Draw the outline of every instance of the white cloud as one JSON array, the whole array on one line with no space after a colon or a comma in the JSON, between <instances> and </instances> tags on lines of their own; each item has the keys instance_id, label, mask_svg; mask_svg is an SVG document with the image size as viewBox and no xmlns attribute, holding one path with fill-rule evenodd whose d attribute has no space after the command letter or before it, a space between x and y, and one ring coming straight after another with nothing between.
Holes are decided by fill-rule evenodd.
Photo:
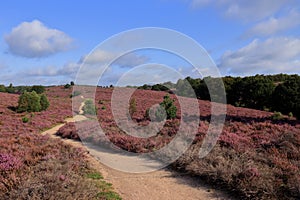
<instances>
[{"instance_id":1,"label":"white cloud","mask_svg":"<svg viewBox=\"0 0 300 200\"><path fill-rule=\"evenodd\" d=\"M13 54L25 57L31 58L48 56L59 52L68 50L71 48L72 40L70 37L63 32L55 29L51 29L45 26L44 24L37 20L30 22L24 22L12 29L11 33L5 36L5 40L9 47L9 51Z\"/></svg>"},{"instance_id":2,"label":"white cloud","mask_svg":"<svg viewBox=\"0 0 300 200\"><path fill-rule=\"evenodd\" d=\"M211 6L215 7L227 16L235 19L249 21L254 21L262 19L271 15L277 12L284 4L294 1L292 0L237 0L191 0L190 3L192 7L196 8L206 6Z\"/></svg>"},{"instance_id":3,"label":"white cloud","mask_svg":"<svg viewBox=\"0 0 300 200\"><path fill-rule=\"evenodd\" d=\"M294 10L292 10L288 15L280 18L271 17L267 20L261 22L257 24L252 28L245 34L246 37L253 36L266 36L274 34L281 31L287 30L289 29L297 26L300 25L300 13Z\"/></svg>"},{"instance_id":4,"label":"white cloud","mask_svg":"<svg viewBox=\"0 0 300 200\"><path fill-rule=\"evenodd\" d=\"M265 73L269 74L276 73L300 73L300 38L282 37L275 38L270 38L264 41L256 39L246 46L234 52L228 51L223 55L220 61L219 67L221 71L225 74L238 75L244 75Z\"/></svg>"},{"instance_id":5,"label":"white cloud","mask_svg":"<svg viewBox=\"0 0 300 200\"><path fill-rule=\"evenodd\" d=\"M79 64L70 62L66 64L60 68L55 66L39 67L33 68L26 71L23 73L25 74L32 77L33 76L64 76L72 78L74 78L79 68Z\"/></svg>"},{"instance_id":6,"label":"white cloud","mask_svg":"<svg viewBox=\"0 0 300 200\"><path fill-rule=\"evenodd\" d=\"M108 51L103 51L105 50L98 49L91 53L91 54L83 56L80 60L80 63L91 64L108 64L113 61L115 61L112 63L123 67L132 67L138 65L144 64L147 60L148 62L148 57L139 55L133 52L123 55L121 53L117 53Z\"/></svg>"}]
</instances>

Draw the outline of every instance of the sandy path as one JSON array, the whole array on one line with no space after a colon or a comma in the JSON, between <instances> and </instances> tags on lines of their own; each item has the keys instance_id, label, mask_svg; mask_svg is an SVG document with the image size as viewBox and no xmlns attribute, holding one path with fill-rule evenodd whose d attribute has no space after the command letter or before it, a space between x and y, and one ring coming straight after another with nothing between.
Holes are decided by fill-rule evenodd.
<instances>
[{"instance_id":1,"label":"sandy path","mask_svg":"<svg viewBox=\"0 0 300 200\"><path fill-rule=\"evenodd\" d=\"M147 173L137 174L118 171L104 165L100 162L103 158L103 154L96 154L92 151L93 157L91 154L87 154L88 160L91 164L93 168L102 173L106 181L112 183L115 189L124 200L141 200L145 199L150 200L162 200L160 199L169 200L220 200L231 199L224 192L216 191L194 179L179 173L163 169L158 171ZM47 134L54 138L61 138L55 135L59 128L65 124L60 124L42 133L43 135ZM76 147L87 148L80 142L68 139L63 139L64 142ZM84 115L77 115L73 118L69 118L65 120L66 122L79 121L87 119ZM124 159L124 156L120 155L115 155L114 159ZM82 108L84 104L81 104L80 108Z\"/></svg>"}]
</instances>

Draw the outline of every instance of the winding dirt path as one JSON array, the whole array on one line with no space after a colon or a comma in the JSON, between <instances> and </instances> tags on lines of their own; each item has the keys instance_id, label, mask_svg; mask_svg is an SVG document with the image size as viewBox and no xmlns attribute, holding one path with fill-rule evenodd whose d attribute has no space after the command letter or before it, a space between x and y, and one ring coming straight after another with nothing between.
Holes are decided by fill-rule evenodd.
<instances>
[{"instance_id":1,"label":"winding dirt path","mask_svg":"<svg viewBox=\"0 0 300 200\"><path fill-rule=\"evenodd\" d=\"M189 176L165 169L153 172L140 174L129 173L118 171L104 165L100 162L102 154L96 157L89 154L87 154L88 161L92 167L101 173L106 181L112 183L115 190L125 200L141 200L145 199L150 200L192 200L225 200L232 199L223 192L215 190L201 183L202 182ZM86 120L87 119L82 113L83 102L80 107L79 114L72 118L68 118L64 121L70 122ZM61 138L55 135L59 128L65 124L60 124L42 133L50 135L53 138ZM81 142L68 139L64 139L63 141L68 144L75 146L75 147L86 148ZM116 160L125 158L120 155L114 155ZM92 154L95 155L94 151Z\"/></svg>"}]
</instances>

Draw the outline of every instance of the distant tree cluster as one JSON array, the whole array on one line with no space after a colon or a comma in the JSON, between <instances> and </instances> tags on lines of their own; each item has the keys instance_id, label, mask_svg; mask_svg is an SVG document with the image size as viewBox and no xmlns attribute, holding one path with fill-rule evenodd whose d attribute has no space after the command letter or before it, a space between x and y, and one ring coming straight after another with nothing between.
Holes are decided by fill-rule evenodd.
<instances>
[{"instance_id":1,"label":"distant tree cluster","mask_svg":"<svg viewBox=\"0 0 300 200\"><path fill-rule=\"evenodd\" d=\"M257 109L262 110L278 111L284 114L289 114L291 111L298 118L300 118L300 76L296 75L290 75L281 74L277 75L270 75L266 76L262 75L251 76L242 78L240 77L232 77L228 76L222 78L226 93L227 103L237 106ZM213 95L213 90L218 88L216 78L207 77L203 79L192 79L188 77L186 80L189 81L195 91L198 98L206 100L211 100L211 98L207 85L210 84Z\"/></svg>"},{"instance_id":2,"label":"distant tree cluster","mask_svg":"<svg viewBox=\"0 0 300 200\"><path fill-rule=\"evenodd\" d=\"M45 91L45 87L41 85L25 86L14 86L10 83L9 86L0 85L0 92L5 92L9 93L20 94L18 102L18 107L16 108L17 112L37 112L45 110L49 107L50 104L45 94L43 94Z\"/></svg>"},{"instance_id":3,"label":"distant tree cluster","mask_svg":"<svg viewBox=\"0 0 300 200\"><path fill-rule=\"evenodd\" d=\"M171 88L165 85L167 84L159 84L151 85L145 84L142 86L138 87L138 89L150 90L159 91L169 91L170 89Z\"/></svg>"},{"instance_id":4,"label":"distant tree cluster","mask_svg":"<svg viewBox=\"0 0 300 200\"><path fill-rule=\"evenodd\" d=\"M300 119L300 76L296 75L278 74L276 75L258 75L246 77L234 77L228 76L221 78L206 77L202 79L194 79L190 77L183 79L179 79L175 84L170 82L151 86L149 85L144 85L138 88L143 89L159 90L164 91L166 85L168 85L168 91L170 87L177 95L191 97L195 96L200 99L219 102L224 102L225 100L219 92L220 88L224 88L226 92L226 102L235 106L251 108L255 109L281 112L283 114L293 115L299 119Z\"/></svg>"},{"instance_id":5,"label":"distant tree cluster","mask_svg":"<svg viewBox=\"0 0 300 200\"><path fill-rule=\"evenodd\" d=\"M41 93L45 92L45 87L41 85L25 86L13 86L11 83L10 85L6 87L5 85L0 85L0 92L4 92L17 94L21 94L25 92L25 91L30 92L34 91L39 94L43 94Z\"/></svg>"},{"instance_id":6,"label":"distant tree cluster","mask_svg":"<svg viewBox=\"0 0 300 200\"><path fill-rule=\"evenodd\" d=\"M67 89L68 89L75 85L75 84L72 80L71 82L64 85L64 88Z\"/></svg>"}]
</instances>

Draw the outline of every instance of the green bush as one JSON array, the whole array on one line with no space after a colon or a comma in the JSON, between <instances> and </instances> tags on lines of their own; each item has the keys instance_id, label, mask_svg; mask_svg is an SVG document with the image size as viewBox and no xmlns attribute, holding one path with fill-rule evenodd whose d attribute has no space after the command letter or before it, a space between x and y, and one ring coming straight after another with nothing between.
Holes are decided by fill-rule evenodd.
<instances>
[{"instance_id":1,"label":"green bush","mask_svg":"<svg viewBox=\"0 0 300 200\"><path fill-rule=\"evenodd\" d=\"M37 112L41 110L40 97L35 91L31 91L33 92L24 92L19 98L17 111L20 112Z\"/></svg>"},{"instance_id":2,"label":"green bush","mask_svg":"<svg viewBox=\"0 0 300 200\"><path fill-rule=\"evenodd\" d=\"M17 112L38 112L44 110L46 110L49 106L49 102L46 96L47 95L41 94L43 95L39 95L34 91L30 92L26 92L26 91L21 95L20 96L18 102Z\"/></svg>"},{"instance_id":3,"label":"green bush","mask_svg":"<svg viewBox=\"0 0 300 200\"><path fill-rule=\"evenodd\" d=\"M281 112L276 112L276 110L272 116L272 119L275 120L280 120L284 118Z\"/></svg>"},{"instance_id":4,"label":"green bush","mask_svg":"<svg viewBox=\"0 0 300 200\"><path fill-rule=\"evenodd\" d=\"M0 85L0 92L6 92L6 87L4 85Z\"/></svg>"},{"instance_id":5,"label":"green bush","mask_svg":"<svg viewBox=\"0 0 300 200\"><path fill-rule=\"evenodd\" d=\"M77 96L81 95L81 92L79 91L74 91L70 96L71 98Z\"/></svg>"},{"instance_id":6,"label":"green bush","mask_svg":"<svg viewBox=\"0 0 300 200\"><path fill-rule=\"evenodd\" d=\"M11 82L7 88L6 86L6 92L11 93L15 93L15 89L12 84Z\"/></svg>"},{"instance_id":7,"label":"green bush","mask_svg":"<svg viewBox=\"0 0 300 200\"><path fill-rule=\"evenodd\" d=\"M161 121L165 119L172 119L176 118L177 110L176 106L174 104L175 99L171 99L169 95L165 95L164 98L163 102L161 102L159 107L156 108L155 112L155 116L156 120ZM148 119L151 115L151 110L147 109L146 112L146 116Z\"/></svg>"},{"instance_id":8,"label":"green bush","mask_svg":"<svg viewBox=\"0 0 300 200\"><path fill-rule=\"evenodd\" d=\"M64 87L66 89L70 88L72 86L69 84L65 84Z\"/></svg>"},{"instance_id":9,"label":"green bush","mask_svg":"<svg viewBox=\"0 0 300 200\"><path fill-rule=\"evenodd\" d=\"M22 122L25 123L29 122L29 118L25 116L26 117L22 117Z\"/></svg>"},{"instance_id":10,"label":"green bush","mask_svg":"<svg viewBox=\"0 0 300 200\"><path fill-rule=\"evenodd\" d=\"M96 107L93 102L93 100L89 99L88 98L85 102L85 104L83 108L84 114L95 115L96 115Z\"/></svg>"},{"instance_id":11,"label":"green bush","mask_svg":"<svg viewBox=\"0 0 300 200\"><path fill-rule=\"evenodd\" d=\"M136 100L137 99L133 98L131 100L130 98L129 107L129 112L131 116L137 111L136 106Z\"/></svg>"},{"instance_id":12,"label":"green bush","mask_svg":"<svg viewBox=\"0 0 300 200\"><path fill-rule=\"evenodd\" d=\"M49 106L50 104L46 96L47 95L42 94L40 97L41 111L46 110Z\"/></svg>"}]
</instances>

